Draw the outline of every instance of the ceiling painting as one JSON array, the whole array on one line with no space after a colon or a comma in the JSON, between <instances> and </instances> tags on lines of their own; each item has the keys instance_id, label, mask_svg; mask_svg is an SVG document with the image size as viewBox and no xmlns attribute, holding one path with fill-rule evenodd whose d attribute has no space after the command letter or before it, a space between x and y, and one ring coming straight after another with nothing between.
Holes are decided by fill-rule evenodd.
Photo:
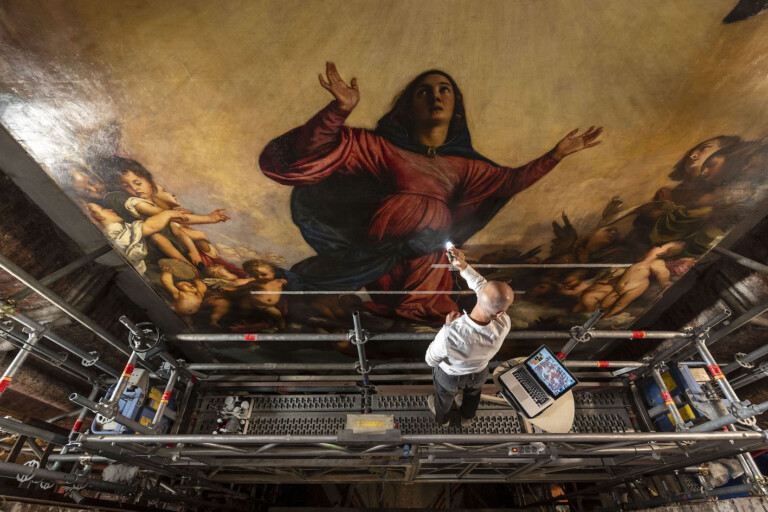
<instances>
[{"instance_id":1,"label":"ceiling painting","mask_svg":"<svg viewBox=\"0 0 768 512\"><path fill-rule=\"evenodd\" d=\"M627 327L766 199L768 85L764 72L768 49L763 16L723 24L733 1L708 2L404 2L164 2L48 2L45 12L26 2L5 2L0 13L0 121L83 211L125 259L195 332L344 332L350 327L352 311L361 310L366 328L373 331L435 330L450 311L470 310L473 296L446 258L445 243L454 243L487 278L508 281L517 294L509 313L516 329L567 329L600 308L606 312L601 327Z\"/></svg>"}]
</instances>

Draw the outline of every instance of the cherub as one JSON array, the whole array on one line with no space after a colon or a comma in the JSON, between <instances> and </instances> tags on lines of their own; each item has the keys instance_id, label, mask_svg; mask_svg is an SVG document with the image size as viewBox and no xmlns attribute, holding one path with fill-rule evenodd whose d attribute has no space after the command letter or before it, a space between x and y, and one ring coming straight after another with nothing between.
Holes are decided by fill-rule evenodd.
<instances>
[{"instance_id":1,"label":"cherub","mask_svg":"<svg viewBox=\"0 0 768 512\"><path fill-rule=\"evenodd\" d=\"M679 254L685 247L685 242L675 241L651 249L642 260L629 267L618 279L612 291L601 301L600 305L606 312L605 318L613 316L623 310L630 304L644 293L650 285L651 275L655 276L664 291L674 283L670 280L671 274L665 259Z\"/></svg>"},{"instance_id":2,"label":"cherub","mask_svg":"<svg viewBox=\"0 0 768 512\"><path fill-rule=\"evenodd\" d=\"M142 221L138 220L131 223L126 222L112 210L92 202L82 202L83 206L93 220L100 224L108 237L114 241L122 250L127 259L141 275L147 270L145 259L148 253L145 241L145 237L151 236L164 228L172 221L184 221L187 217L187 210L165 210L149 217Z\"/></svg>"},{"instance_id":3,"label":"cherub","mask_svg":"<svg viewBox=\"0 0 768 512\"><path fill-rule=\"evenodd\" d=\"M206 298L206 305L211 307L210 325L220 327L220 320L234 309L237 316L247 317L255 310L263 311L272 319L277 327L285 328L285 321L283 314L277 306L280 299L283 288L287 281L283 279L276 279L276 267L267 261L254 259L243 263L243 269L253 277L239 278L223 266L213 266L213 272L218 280L216 293Z\"/></svg>"},{"instance_id":4,"label":"cherub","mask_svg":"<svg viewBox=\"0 0 768 512\"><path fill-rule=\"evenodd\" d=\"M164 266L162 270L161 282L174 298L172 309L178 313L187 320L193 315L198 312L203 301L207 287L199 278L195 278L193 282L183 281L174 282L172 271L170 267Z\"/></svg>"},{"instance_id":5,"label":"cherub","mask_svg":"<svg viewBox=\"0 0 768 512\"><path fill-rule=\"evenodd\" d=\"M244 262L242 266L245 271L251 276L258 279L267 280L271 280L275 279L278 270L276 266L268 261L263 259L251 259Z\"/></svg>"},{"instance_id":6,"label":"cherub","mask_svg":"<svg viewBox=\"0 0 768 512\"><path fill-rule=\"evenodd\" d=\"M120 157L113 157L105 160L102 164L108 168L114 175L115 182L130 196L122 199L124 209L131 215L137 218L156 214L161 211L178 208L180 205L176 197L161 185L156 183L151 173L138 162L134 160ZM187 224L208 224L224 222L230 219L222 209L217 209L207 215L189 214L185 223L173 223L169 226L173 235L187 251L187 258L195 267L203 263L199 250L210 250L211 245L207 236L202 232L189 228ZM170 241L163 234L158 234L152 239L164 253L171 257L178 257L172 253L175 249Z\"/></svg>"},{"instance_id":7,"label":"cherub","mask_svg":"<svg viewBox=\"0 0 768 512\"><path fill-rule=\"evenodd\" d=\"M279 328L285 328L285 320L281 311L276 306L281 297L282 290L287 281L284 279L274 279L269 280L257 279L237 289L248 292L240 296L239 305L241 311L247 311L255 309L263 311L269 315L275 322Z\"/></svg>"},{"instance_id":8,"label":"cherub","mask_svg":"<svg viewBox=\"0 0 768 512\"><path fill-rule=\"evenodd\" d=\"M578 304L573 308L573 312L577 313L585 311L592 312L599 308L602 302L610 293L614 291L614 287L619 278L614 269L598 277L585 289L581 293Z\"/></svg>"}]
</instances>

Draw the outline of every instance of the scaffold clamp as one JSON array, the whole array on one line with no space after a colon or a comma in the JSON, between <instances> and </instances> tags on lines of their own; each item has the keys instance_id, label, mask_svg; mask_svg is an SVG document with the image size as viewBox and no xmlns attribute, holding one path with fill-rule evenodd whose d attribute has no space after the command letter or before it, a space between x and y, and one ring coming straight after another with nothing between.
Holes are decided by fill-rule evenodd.
<instances>
[{"instance_id":1,"label":"scaffold clamp","mask_svg":"<svg viewBox=\"0 0 768 512\"><path fill-rule=\"evenodd\" d=\"M589 342L592 338L592 334L587 330L586 330L581 326L575 326L571 328L570 333L571 338L580 343Z\"/></svg>"},{"instance_id":2,"label":"scaffold clamp","mask_svg":"<svg viewBox=\"0 0 768 512\"><path fill-rule=\"evenodd\" d=\"M362 375L366 375L370 373L373 367L369 362L368 365L364 370L361 366L360 362L355 362L355 369L358 373Z\"/></svg>"},{"instance_id":3,"label":"scaffold clamp","mask_svg":"<svg viewBox=\"0 0 768 512\"><path fill-rule=\"evenodd\" d=\"M354 345L364 345L370 338L369 332L365 329L361 329L362 336L360 340L356 335L356 331L354 329L350 329L348 333L348 340Z\"/></svg>"},{"instance_id":4,"label":"scaffold clamp","mask_svg":"<svg viewBox=\"0 0 768 512\"><path fill-rule=\"evenodd\" d=\"M24 483L32 480L36 474L36 470L40 468L40 462L36 460L29 460L22 465L33 468L32 472L28 474L22 474L20 473L16 475L16 480L20 482L20 483Z\"/></svg>"},{"instance_id":5,"label":"scaffold clamp","mask_svg":"<svg viewBox=\"0 0 768 512\"><path fill-rule=\"evenodd\" d=\"M743 360L748 355L742 352L740 352L735 354L734 358L735 360L741 367L749 369L754 368L755 365L751 362Z\"/></svg>"},{"instance_id":6,"label":"scaffold clamp","mask_svg":"<svg viewBox=\"0 0 768 512\"><path fill-rule=\"evenodd\" d=\"M99 359L99 353L95 351L92 351L88 353L93 357L91 359L87 359L83 358L81 362L82 366L88 367L93 366Z\"/></svg>"}]
</instances>

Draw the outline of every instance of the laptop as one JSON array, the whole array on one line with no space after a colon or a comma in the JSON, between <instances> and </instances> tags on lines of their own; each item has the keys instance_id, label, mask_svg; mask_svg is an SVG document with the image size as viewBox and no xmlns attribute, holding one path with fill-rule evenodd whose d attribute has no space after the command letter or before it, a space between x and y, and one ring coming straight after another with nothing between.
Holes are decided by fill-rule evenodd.
<instances>
[{"instance_id":1,"label":"laptop","mask_svg":"<svg viewBox=\"0 0 768 512\"><path fill-rule=\"evenodd\" d=\"M547 347L543 345L522 363L511 368L500 375L501 394L512 406L518 408L529 418L533 418L550 406L559 398L578 383L576 379L565 367L562 363Z\"/></svg>"}]
</instances>

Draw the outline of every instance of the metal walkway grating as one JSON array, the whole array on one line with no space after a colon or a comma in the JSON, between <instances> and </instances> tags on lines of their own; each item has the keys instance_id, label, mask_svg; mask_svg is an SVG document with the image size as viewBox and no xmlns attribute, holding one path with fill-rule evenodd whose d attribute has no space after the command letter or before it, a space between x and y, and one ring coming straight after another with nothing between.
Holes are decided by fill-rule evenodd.
<instances>
[{"instance_id":1,"label":"metal walkway grating","mask_svg":"<svg viewBox=\"0 0 768 512\"><path fill-rule=\"evenodd\" d=\"M345 428L347 413L359 414L362 410L362 398L357 394L339 395L240 395L251 403L251 412L246 433L264 435L334 435ZM427 407L427 395L372 395L371 408L373 413L393 414L396 424L403 434L503 434L524 432L516 411L505 405L482 400L475 420L469 428L460 428L458 412L452 411L450 427L439 427ZM572 432L598 433L603 432L630 432L635 430L627 411L630 407L627 394L619 390L607 390L596 392L585 391L574 393L576 413ZM198 399L198 407L190 433L208 434L215 430L219 410L223 405L225 396L209 396Z\"/></svg>"}]
</instances>

